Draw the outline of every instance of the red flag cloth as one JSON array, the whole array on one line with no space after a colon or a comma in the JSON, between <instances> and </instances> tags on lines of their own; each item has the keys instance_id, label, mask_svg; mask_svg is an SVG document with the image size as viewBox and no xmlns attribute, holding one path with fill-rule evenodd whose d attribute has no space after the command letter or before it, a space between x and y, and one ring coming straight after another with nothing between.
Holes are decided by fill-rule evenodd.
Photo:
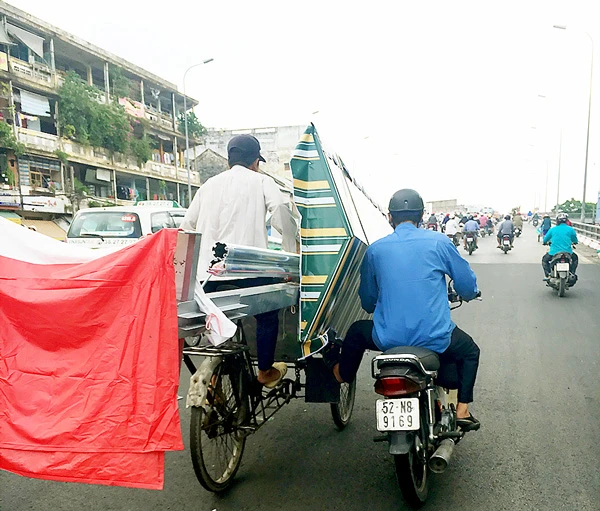
<instances>
[{"instance_id":1,"label":"red flag cloth","mask_svg":"<svg viewBox=\"0 0 600 511\"><path fill-rule=\"evenodd\" d=\"M37 264L0 255L0 468L33 477L117 485L162 489L164 450L183 450L177 401L179 362L177 311L173 257L177 240L177 230L163 229L157 233L123 249L87 262L63 264Z\"/></svg>"}]
</instances>

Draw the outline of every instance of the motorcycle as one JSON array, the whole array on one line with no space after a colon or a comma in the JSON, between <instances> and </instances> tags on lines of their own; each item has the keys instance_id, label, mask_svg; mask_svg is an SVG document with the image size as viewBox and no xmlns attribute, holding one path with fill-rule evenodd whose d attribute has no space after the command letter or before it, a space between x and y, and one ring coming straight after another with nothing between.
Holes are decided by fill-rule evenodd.
<instances>
[{"instance_id":1,"label":"motorcycle","mask_svg":"<svg viewBox=\"0 0 600 511\"><path fill-rule=\"evenodd\" d=\"M576 275L572 274L570 271L572 260L571 254L565 252L561 252L555 255L554 255L550 262L551 273L550 277L546 280L547 285L557 291L559 297L564 297L567 290L574 285L577 280Z\"/></svg>"},{"instance_id":2,"label":"motorcycle","mask_svg":"<svg viewBox=\"0 0 600 511\"><path fill-rule=\"evenodd\" d=\"M477 248L475 244L475 237L473 233L469 232L465 233L466 239L466 250L468 251L469 255L471 255L473 251Z\"/></svg>"},{"instance_id":3,"label":"motorcycle","mask_svg":"<svg viewBox=\"0 0 600 511\"><path fill-rule=\"evenodd\" d=\"M438 228L437 224L430 223L428 224L427 225L427 230L437 231L438 229Z\"/></svg>"},{"instance_id":4,"label":"motorcycle","mask_svg":"<svg viewBox=\"0 0 600 511\"><path fill-rule=\"evenodd\" d=\"M510 240L510 235L506 234L505 233L502 237L501 249L503 250L504 254L505 254L509 253L507 252L512 249L511 238Z\"/></svg>"},{"instance_id":5,"label":"motorcycle","mask_svg":"<svg viewBox=\"0 0 600 511\"><path fill-rule=\"evenodd\" d=\"M519 227L515 227L514 232L515 232L515 236L518 237L521 235L522 231L523 230Z\"/></svg>"},{"instance_id":6,"label":"motorcycle","mask_svg":"<svg viewBox=\"0 0 600 511\"><path fill-rule=\"evenodd\" d=\"M375 380L375 392L384 398L376 400L376 412L377 430L383 434L375 438L376 442L388 442L389 451L394 457L397 481L405 501L416 509L424 504L428 494L428 471L441 474L448 467L455 446L466 434L456 424L456 395L454 391L458 385L455 365L440 366L439 357L435 352L421 347L407 346L393 348L372 359L372 375ZM448 283L448 299L452 310L461 306L463 301Z\"/></svg>"},{"instance_id":7,"label":"motorcycle","mask_svg":"<svg viewBox=\"0 0 600 511\"><path fill-rule=\"evenodd\" d=\"M533 219L532 221L532 225L535 227L537 227L539 223L538 219Z\"/></svg>"},{"instance_id":8,"label":"motorcycle","mask_svg":"<svg viewBox=\"0 0 600 511\"><path fill-rule=\"evenodd\" d=\"M454 246L458 247L460 242L459 234L457 233L453 235L451 234L447 234L447 235L452 241L454 245Z\"/></svg>"}]
</instances>

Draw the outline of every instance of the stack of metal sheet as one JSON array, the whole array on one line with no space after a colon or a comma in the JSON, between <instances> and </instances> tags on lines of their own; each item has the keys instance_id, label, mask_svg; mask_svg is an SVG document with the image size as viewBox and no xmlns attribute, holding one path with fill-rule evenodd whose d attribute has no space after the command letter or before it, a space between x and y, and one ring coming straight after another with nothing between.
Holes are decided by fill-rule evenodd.
<instances>
[{"instance_id":1,"label":"stack of metal sheet","mask_svg":"<svg viewBox=\"0 0 600 511\"><path fill-rule=\"evenodd\" d=\"M300 278L300 256L297 254L281 251L221 243L217 242L213 248L213 254L215 258L211 263L209 270L210 274L221 277L237 277L241 278L254 277L268 277L279 278L286 281L293 281L298 282Z\"/></svg>"}]
</instances>

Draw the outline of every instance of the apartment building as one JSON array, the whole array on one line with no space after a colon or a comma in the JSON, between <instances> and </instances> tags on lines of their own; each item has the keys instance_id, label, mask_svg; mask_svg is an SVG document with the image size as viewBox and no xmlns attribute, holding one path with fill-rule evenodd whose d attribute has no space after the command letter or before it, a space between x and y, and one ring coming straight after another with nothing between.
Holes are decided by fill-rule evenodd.
<instances>
[{"instance_id":1,"label":"apartment building","mask_svg":"<svg viewBox=\"0 0 600 511\"><path fill-rule=\"evenodd\" d=\"M184 206L188 204L188 176L184 160L185 138L180 130L178 121L184 110L184 98L175 85L139 67L4 2L0 2L0 122L11 127L0 126L0 210L15 209L23 216L67 213L73 210L74 197L91 196L90 202L120 204L128 204L137 199L167 199L177 201ZM147 147L145 152L117 151L110 147L89 144L93 137L72 125L61 126L61 86L74 82L84 83L96 104L121 105L125 111L131 127L131 137ZM192 195L200 184L199 172L191 170ZM189 96L185 101L188 111L198 103ZM200 142L191 136L190 148Z\"/></svg>"}]
</instances>

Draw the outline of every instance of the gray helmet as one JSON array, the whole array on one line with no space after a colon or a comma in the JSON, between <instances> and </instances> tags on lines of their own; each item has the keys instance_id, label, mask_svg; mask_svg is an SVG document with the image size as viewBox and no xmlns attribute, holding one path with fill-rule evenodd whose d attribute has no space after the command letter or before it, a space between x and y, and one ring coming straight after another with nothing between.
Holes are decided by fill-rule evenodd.
<instances>
[{"instance_id":1,"label":"gray helmet","mask_svg":"<svg viewBox=\"0 0 600 511\"><path fill-rule=\"evenodd\" d=\"M566 213L559 213L556 218L556 222L559 223L566 223L566 222L568 218L568 214Z\"/></svg>"},{"instance_id":2,"label":"gray helmet","mask_svg":"<svg viewBox=\"0 0 600 511\"><path fill-rule=\"evenodd\" d=\"M389 203L389 212L422 212L424 208L424 203L422 198L419 193L411 189L402 189L394 193Z\"/></svg>"}]
</instances>

